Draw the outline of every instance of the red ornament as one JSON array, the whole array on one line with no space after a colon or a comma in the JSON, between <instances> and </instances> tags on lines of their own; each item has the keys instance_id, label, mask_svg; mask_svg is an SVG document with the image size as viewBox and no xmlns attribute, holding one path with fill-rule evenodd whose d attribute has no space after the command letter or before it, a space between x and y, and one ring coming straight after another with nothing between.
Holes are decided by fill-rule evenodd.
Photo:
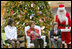
<instances>
[{"instance_id":1,"label":"red ornament","mask_svg":"<svg viewBox=\"0 0 72 49\"><path fill-rule=\"evenodd\" d=\"M46 17L44 17L44 21L46 21Z\"/></svg>"},{"instance_id":2,"label":"red ornament","mask_svg":"<svg viewBox=\"0 0 72 49\"><path fill-rule=\"evenodd\" d=\"M14 10L12 10L12 14L14 14Z\"/></svg>"},{"instance_id":3,"label":"red ornament","mask_svg":"<svg viewBox=\"0 0 72 49\"><path fill-rule=\"evenodd\" d=\"M43 22L41 18L38 20L41 22Z\"/></svg>"}]
</instances>

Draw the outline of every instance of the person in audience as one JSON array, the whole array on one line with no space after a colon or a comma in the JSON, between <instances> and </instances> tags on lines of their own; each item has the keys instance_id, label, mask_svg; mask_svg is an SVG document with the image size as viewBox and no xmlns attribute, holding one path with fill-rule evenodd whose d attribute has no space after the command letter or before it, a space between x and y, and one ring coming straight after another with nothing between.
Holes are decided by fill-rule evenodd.
<instances>
[{"instance_id":1,"label":"person in audience","mask_svg":"<svg viewBox=\"0 0 72 49\"><path fill-rule=\"evenodd\" d=\"M17 39L17 29L14 25L14 20L10 18L9 20L8 18L8 23L6 27L4 28L5 32L5 42L11 44L12 46L12 48L20 48L20 44L18 40Z\"/></svg>"},{"instance_id":2,"label":"person in audience","mask_svg":"<svg viewBox=\"0 0 72 49\"><path fill-rule=\"evenodd\" d=\"M55 49L56 48L60 48L61 46L62 41L61 40L61 31L62 30L58 29L58 23L54 22L53 26L54 24L54 28L51 30L50 31L50 38Z\"/></svg>"},{"instance_id":3,"label":"person in audience","mask_svg":"<svg viewBox=\"0 0 72 49\"><path fill-rule=\"evenodd\" d=\"M36 27L35 29L35 23L36 22L32 21L30 23L30 28L31 29L27 30L27 34L30 38L31 39L31 43L34 43L35 48L39 48L39 45L41 49L42 48L44 47L44 42L39 33L39 31Z\"/></svg>"}]
</instances>

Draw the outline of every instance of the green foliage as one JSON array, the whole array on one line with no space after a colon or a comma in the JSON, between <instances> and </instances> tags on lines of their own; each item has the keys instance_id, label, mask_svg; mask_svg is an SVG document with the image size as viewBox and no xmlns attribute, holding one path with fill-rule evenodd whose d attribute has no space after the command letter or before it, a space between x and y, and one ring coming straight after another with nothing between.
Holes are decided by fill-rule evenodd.
<instances>
[{"instance_id":1,"label":"green foliage","mask_svg":"<svg viewBox=\"0 0 72 49\"><path fill-rule=\"evenodd\" d=\"M54 19L50 10L50 5L49 7L48 1L7 1L7 2L4 7L6 10L4 16L4 18L2 19L8 20L8 18L13 18L15 21L15 27L16 26L18 30L17 29L18 33L21 32L23 33L21 34L24 34L24 30L25 26L27 26L31 20L36 21L35 22L37 26L38 25L42 27L43 26L45 26L45 30L44 28L42 31L44 30L46 35L47 35L48 31L52 28L51 25L52 22L53 24L53 19ZM3 27L4 27L7 25L7 21L6 21ZM32 19L30 19L30 16L33 16ZM40 19L44 22L39 21ZM18 21L19 23L20 24L16 24ZM14 13L12 13L13 10ZM25 24L25 25L22 24L26 23ZM31 7L31 5L32 5L32 6ZM35 15L33 15L33 14L34 14ZM46 19L45 20L45 18L46 18ZM4 29L5 28L3 28L3 29Z\"/></svg>"}]
</instances>

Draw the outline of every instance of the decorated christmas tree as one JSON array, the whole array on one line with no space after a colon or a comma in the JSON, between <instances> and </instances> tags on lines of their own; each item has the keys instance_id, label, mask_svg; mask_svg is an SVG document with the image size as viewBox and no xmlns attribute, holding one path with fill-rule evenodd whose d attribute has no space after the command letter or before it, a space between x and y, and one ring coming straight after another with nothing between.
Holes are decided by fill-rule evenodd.
<instances>
[{"instance_id":1,"label":"decorated christmas tree","mask_svg":"<svg viewBox=\"0 0 72 49\"><path fill-rule=\"evenodd\" d=\"M35 24L41 27L42 33L46 33L44 34L47 35L49 30L52 28L52 25L54 21L54 18L50 10L50 5L49 7L48 1L7 1L7 2L4 7L5 11L4 16L3 14L4 18L3 16L4 23L2 27L0 28L2 28L2 32L5 32L3 31L4 29L4 28L7 24L7 22L9 18L13 18L15 21L15 25L17 28L18 35L20 32L21 34L25 34L24 31L25 28L28 24L29 26L29 23L31 20L35 22Z\"/></svg>"}]
</instances>

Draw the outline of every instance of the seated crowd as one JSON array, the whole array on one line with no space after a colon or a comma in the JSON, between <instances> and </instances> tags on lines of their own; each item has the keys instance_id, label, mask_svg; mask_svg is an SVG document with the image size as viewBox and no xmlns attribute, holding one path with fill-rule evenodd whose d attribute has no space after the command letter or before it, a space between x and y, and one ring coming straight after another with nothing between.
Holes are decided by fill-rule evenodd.
<instances>
[{"instance_id":1,"label":"seated crowd","mask_svg":"<svg viewBox=\"0 0 72 49\"><path fill-rule=\"evenodd\" d=\"M14 25L14 20L13 19L9 19L8 21L8 25L4 28L5 32L5 37L6 35L5 42L11 44L12 46L12 48L20 48L20 43L17 38L17 29ZM29 36L31 40L31 43L34 43L35 48L39 48L39 45L41 49L42 48L44 47L44 43L43 38L42 40L40 33L39 35L39 30L35 28L34 29L35 23L34 21L31 21L29 25L30 27L31 28L27 30L27 36ZM58 22L57 24L55 21L54 26L52 30L51 29L49 33L51 41L55 49L56 48L61 48L61 42L62 44L61 37L61 30L57 28L58 26Z\"/></svg>"}]
</instances>

